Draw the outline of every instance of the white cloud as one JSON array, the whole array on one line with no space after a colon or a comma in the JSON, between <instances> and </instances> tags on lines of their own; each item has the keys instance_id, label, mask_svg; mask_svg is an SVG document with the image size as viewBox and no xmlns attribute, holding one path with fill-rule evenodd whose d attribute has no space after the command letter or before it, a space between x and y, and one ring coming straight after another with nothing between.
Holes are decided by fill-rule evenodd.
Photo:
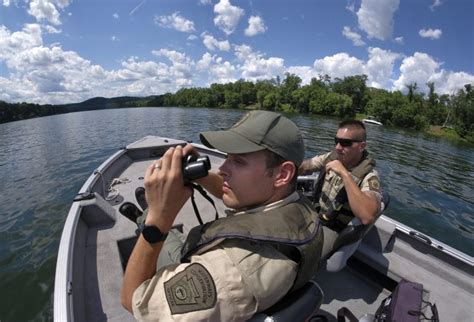
<instances>
[{"instance_id":1,"label":"white cloud","mask_svg":"<svg viewBox=\"0 0 474 322\"><path fill-rule=\"evenodd\" d=\"M225 83L232 82L236 81L235 74L236 69L231 63L227 61L223 61L221 57L214 56L209 53L205 53L200 60L196 64L198 70L207 72L207 76L209 83Z\"/></svg>"},{"instance_id":2,"label":"white cloud","mask_svg":"<svg viewBox=\"0 0 474 322\"><path fill-rule=\"evenodd\" d=\"M86 92L87 97L102 95L107 90L104 87L104 79L108 75L100 66L92 65L89 61L82 58L74 52L70 51L65 51L61 48L57 46L48 47L38 46L26 49L14 56L10 58L7 64L11 70L10 77L13 86L7 90L9 95L13 101L20 99L31 102L44 103L59 103L79 101L83 99Z\"/></svg>"},{"instance_id":3,"label":"white cloud","mask_svg":"<svg viewBox=\"0 0 474 322\"><path fill-rule=\"evenodd\" d=\"M365 42L363 41L361 36L356 32L352 31L350 27L346 26L344 26L342 33L346 38L352 41L355 46L361 46L365 45Z\"/></svg>"},{"instance_id":4,"label":"white cloud","mask_svg":"<svg viewBox=\"0 0 474 322\"><path fill-rule=\"evenodd\" d=\"M119 14L118 13L114 13L113 16L115 19L119 19Z\"/></svg>"},{"instance_id":5,"label":"white cloud","mask_svg":"<svg viewBox=\"0 0 474 322\"><path fill-rule=\"evenodd\" d=\"M179 12L176 12L169 16L155 16L154 18L154 22L160 26L162 27L174 29L181 32L186 32L190 33L195 31L194 24L195 23L189 20L188 20L180 15Z\"/></svg>"},{"instance_id":6,"label":"white cloud","mask_svg":"<svg viewBox=\"0 0 474 322\"><path fill-rule=\"evenodd\" d=\"M369 57L365 67L365 72L368 77L368 86L379 88L390 88L393 82L391 78L393 72L395 61L400 58L402 58L400 54L391 52L391 51L378 48L372 48L372 47L368 49Z\"/></svg>"},{"instance_id":7,"label":"white cloud","mask_svg":"<svg viewBox=\"0 0 474 322\"><path fill-rule=\"evenodd\" d=\"M434 0L432 5L430 5L430 10L433 11L434 11L436 7L440 6L442 4L441 0Z\"/></svg>"},{"instance_id":8,"label":"white cloud","mask_svg":"<svg viewBox=\"0 0 474 322\"><path fill-rule=\"evenodd\" d=\"M339 78L341 79L348 76L365 74L368 78L367 85L379 88L390 88L394 82L391 78L396 60L402 57L400 54L378 48L369 47L368 52L369 56L367 62L350 56L346 53L341 53L315 60L313 67L305 66L290 66L286 71L296 74L302 78L303 84L308 84L313 77L317 77L321 74L328 74L332 79Z\"/></svg>"},{"instance_id":9,"label":"white cloud","mask_svg":"<svg viewBox=\"0 0 474 322\"><path fill-rule=\"evenodd\" d=\"M3 0L3 4L6 8L7 7L10 5L10 1L8 0Z\"/></svg>"},{"instance_id":10,"label":"white cloud","mask_svg":"<svg viewBox=\"0 0 474 322\"><path fill-rule=\"evenodd\" d=\"M212 0L199 0L198 4L201 5L208 5L212 4Z\"/></svg>"},{"instance_id":11,"label":"white cloud","mask_svg":"<svg viewBox=\"0 0 474 322\"><path fill-rule=\"evenodd\" d=\"M196 66L198 70L204 70L208 68L213 60L213 55L209 54L211 53L206 52L202 57L197 63Z\"/></svg>"},{"instance_id":12,"label":"white cloud","mask_svg":"<svg viewBox=\"0 0 474 322\"><path fill-rule=\"evenodd\" d=\"M241 17L244 15L245 11L238 7L231 4L229 0L219 0L221 1L214 6L214 12L216 13L216 17L214 19L214 24L220 29L228 35L233 33Z\"/></svg>"},{"instance_id":13,"label":"white cloud","mask_svg":"<svg viewBox=\"0 0 474 322\"><path fill-rule=\"evenodd\" d=\"M321 59L316 59L313 66L317 74L327 74L334 78L343 78L347 76L362 74L365 73L364 62L354 57L350 57L347 53L339 53L332 56L328 56Z\"/></svg>"},{"instance_id":14,"label":"white cloud","mask_svg":"<svg viewBox=\"0 0 474 322\"><path fill-rule=\"evenodd\" d=\"M230 49L230 45L229 41L225 40L226 41L219 41L216 39L211 35L205 32L201 35L203 39L203 43L206 47L208 49L212 51L217 50L225 51L229 51Z\"/></svg>"},{"instance_id":15,"label":"white cloud","mask_svg":"<svg viewBox=\"0 0 474 322\"><path fill-rule=\"evenodd\" d=\"M111 39L110 37L111 41L112 41L116 42L121 40L116 36L114 34L112 37L111 35Z\"/></svg>"},{"instance_id":16,"label":"white cloud","mask_svg":"<svg viewBox=\"0 0 474 322\"><path fill-rule=\"evenodd\" d=\"M42 46L43 43L42 38L41 29L40 25L36 24L26 24L21 31L11 33L5 26L0 26L0 60L6 61L8 67L10 60L20 53L27 50L38 46Z\"/></svg>"},{"instance_id":17,"label":"white cloud","mask_svg":"<svg viewBox=\"0 0 474 322\"><path fill-rule=\"evenodd\" d=\"M251 16L248 21L249 25L247 29L245 29L245 35L251 37L265 32L267 29L262 18L258 16Z\"/></svg>"},{"instance_id":18,"label":"white cloud","mask_svg":"<svg viewBox=\"0 0 474 322\"><path fill-rule=\"evenodd\" d=\"M151 53L159 57L163 56L169 59L172 64L169 68L169 72L170 76L174 77L174 81L178 87L191 86L193 82L193 69L195 65L194 61L185 54L173 50L165 49L161 49L159 50L153 50Z\"/></svg>"},{"instance_id":19,"label":"white cloud","mask_svg":"<svg viewBox=\"0 0 474 322\"><path fill-rule=\"evenodd\" d=\"M351 2L353 3L348 3L346 6L346 10L347 10L353 13L353 14L357 13L355 11L355 2Z\"/></svg>"},{"instance_id":20,"label":"white cloud","mask_svg":"<svg viewBox=\"0 0 474 322\"><path fill-rule=\"evenodd\" d=\"M311 67L309 66L291 66L286 69L286 73L287 72L291 74L295 74L299 76L302 80L302 85L306 85L310 83L312 78L317 78L318 76L317 72Z\"/></svg>"},{"instance_id":21,"label":"white cloud","mask_svg":"<svg viewBox=\"0 0 474 322\"><path fill-rule=\"evenodd\" d=\"M242 72L242 77L246 79L254 81L258 80L267 79L271 79L283 73L285 69L284 66L284 59L276 57L272 57L265 59L261 53L257 52L253 52L251 47L247 45L235 45L235 52L236 56L242 63L240 69Z\"/></svg>"},{"instance_id":22,"label":"white cloud","mask_svg":"<svg viewBox=\"0 0 474 322\"><path fill-rule=\"evenodd\" d=\"M425 53L416 52L413 56L407 57L404 59L400 67L400 77L395 81L393 89L404 92L408 91L405 86L416 82L420 91L426 93L428 92L427 82L435 82L435 89L438 94L452 94L454 93L468 83L474 84L474 75L463 72L459 72L447 71L440 68L442 64L434 60L432 57Z\"/></svg>"},{"instance_id":23,"label":"white cloud","mask_svg":"<svg viewBox=\"0 0 474 322\"><path fill-rule=\"evenodd\" d=\"M432 75L436 73L440 66L441 65L432 58L432 57L425 53L416 52L413 56L408 57L404 58L400 67L400 77L395 81L394 85L394 89L406 92L406 85L408 85L416 82L418 84L418 88L423 89L423 88Z\"/></svg>"},{"instance_id":24,"label":"white cloud","mask_svg":"<svg viewBox=\"0 0 474 322\"><path fill-rule=\"evenodd\" d=\"M464 84L474 84L474 75L468 74L464 72L451 72L443 70L435 74L430 77L429 81L435 83L435 92L443 94L455 94L460 90L458 89L464 88Z\"/></svg>"},{"instance_id":25,"label":"white cloud","mask_svg":"<svg viewBox=\"0 0 474 322\"><path fill-rule=\"evenodd\" d=\"M44 29L50 34L58 34L62 32L61 29L58 29L52 26L48 25L44 26Z\"/></svg>"},{"instance_id":26,"label":"white cloud","mask_svg":"<svg viewBox=\"0 0 474 322\"><path fill-rule=\"evenodd\" d=\"M192 34L188 36L187 40L192 41L198 39L198 37L196 35Z\"/></svg>"},{"instance_id":27,"label":"white cloud","mask_svg":"<svg viewBox=\"0 0 474 322\"><path fill-rule=\"evenodd\" d=\"M362 0L360 8L357 13L359 26L360 29L365 31L369 38L375 38L381 40L387 40L392 37L393 27L393 15L398 9L400 0Z\"/></svg>"},{"instance_id":28,"label":"white cloud","mask_svg":"<svg viewBox=\"0 0 474 322\"><path fill-rule=\"evenodd\" d=\"M429 28L431 29L422 29L419 31L419 35L424 38L429 38L433 40L435 39L439 39L441 37L442 33L443 32L439 29L433 29Z\"/></svg>"},{"instance_id":29,"label":"white cloud","mask_svg":"<svg viewBox=\"0 0 474 322\"><path fill-rule=\"evenodd\" d=\"M140 61L135 57L131 57L126 60L121 62L124 69L118 71L115 75L120 80L138 80L143 78L158 77L166 77L169 71L169 67L163 63L158 63L151 61Z\"/></svg>"},{"instance_id":30,"label":"white cloud","mask_svg":"<svg viewBox=\"0 0 474 322\"><path fill-rule=\"evenodd\" d=\"M32 0L29 5L28 13L33 16L39 21L46 20L55 25L60 25L61 23L60 18L60 14L57 8L63 9L69 5L70 1L68 0Z\"/></svg>"},{"instance_id":31,"label":"white cloud","mask_svg":"<svg viewBox=\"0 0 474 322\"><path fill-rule=\"evenodd\" d=\"M0 61L4 62L8 70L8 78L0 77L0 99L12 102L26 102L60 104L74 102L79 102L94 96L102 96L109 97L127 95L149 95L177 90L177 84L190 84L191 72L185 72L193 66L193 62L180 53L169 51L161 51L160 53L170 58L173 62L170 67L163 63L149 62L142 62L135 58L131 58L122 63L122 69L110 72L104 70L101 66L93 65L90 61L79 56L76 52L63 50L59 45L44 46L41 31L40 24L27 24L21 31L11 32L4 26L0 26Z\"/></svg>"},{"instance_id":32,"label":"white cloud","mask_svg":"<svg viewBox=\"0 0 474 322\"><path fill-rule=\"evenodd\" d=\"M403 45L404 43L404 37L403 37L399 36L401 37L397 37L393 40L398 44Z\"/></svg>"},{"instance_id":33,"label":"white cloud","mask_svg":"<svg viewBox=\"0 0 474 322\"><path fill-rule=\"evenodd\" d=\"M181 79L175 79L172 69L173 67L160 62L160 63L152 61L141 61L135 57L131 57L122 62L123 69L112 72L113 76L109 78L110 80L109 84L113 86L115 90L132 95L150 95L160 93L175 91L177 90L176 83L181 83Z\"/></svg>"}]
</instances>

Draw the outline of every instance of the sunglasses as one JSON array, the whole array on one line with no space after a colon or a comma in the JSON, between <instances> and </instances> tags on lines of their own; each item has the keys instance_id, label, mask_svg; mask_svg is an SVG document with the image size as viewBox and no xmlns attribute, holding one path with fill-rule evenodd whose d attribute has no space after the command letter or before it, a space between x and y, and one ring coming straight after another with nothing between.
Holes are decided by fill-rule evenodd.
<instances>
[{"instance_id":1,"label":"sunglasses","mask_svg":"<svg viewBox=\"0 0 474 322\"><path fill-rule=\"evenodd\" d=\"M346 147L353 146L351 145L355 142L363 142L363 140L351 139L346 139L336 137L334 138L336 146L339 143L342 147Z\"/></svg>"}]
</instances>

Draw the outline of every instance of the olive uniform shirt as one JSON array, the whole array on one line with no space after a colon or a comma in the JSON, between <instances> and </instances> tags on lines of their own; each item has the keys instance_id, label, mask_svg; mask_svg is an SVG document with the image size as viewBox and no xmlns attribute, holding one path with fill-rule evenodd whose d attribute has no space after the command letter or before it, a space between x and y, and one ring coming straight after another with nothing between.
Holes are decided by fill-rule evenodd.
<instances>
[{"instance_id":1,"label":"olive uniform shirt","mask_svg":"<svg viewBox=\"0 0 474 322\"><path fill-rule=\"evenodd\" d=\"M191 257L190 263L175 264L162 268L150 279L142 283L134 292L132 302L135 319L150 321L243 321L252 317L255 313L265 310L274 304L286 294L292 287L298 271L298 264L291 260L271 246L240 239L222 239ZM247 213L254 213L277 208L298 200L300 196L295 192L286 198L269 205L247 211ZM237 216L242 213L232 213Z\"/></svg>"}]
</instances>

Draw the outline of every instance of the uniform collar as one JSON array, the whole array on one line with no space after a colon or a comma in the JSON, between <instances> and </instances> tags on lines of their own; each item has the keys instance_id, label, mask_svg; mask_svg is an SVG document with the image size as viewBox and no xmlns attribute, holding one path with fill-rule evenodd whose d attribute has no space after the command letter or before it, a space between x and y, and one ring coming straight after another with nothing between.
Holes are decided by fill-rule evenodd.
<instances>
[{"instance_id":1,"label":"uniform collar","mask_svg":"<svg viewBox=\"0 0 474 322\"><path fill-rule=\"evenodd\" d=\"M282 207L288 204L296 201L300 198L299 194L295 191L293 193L283 199L277 201L270 204L258 207L243 211L238 211L230 209L228 209L225 211L227 215L228 216L246 214L250 214L254 213L263 212L281 207Z\"/></svg>"}]
</instances>

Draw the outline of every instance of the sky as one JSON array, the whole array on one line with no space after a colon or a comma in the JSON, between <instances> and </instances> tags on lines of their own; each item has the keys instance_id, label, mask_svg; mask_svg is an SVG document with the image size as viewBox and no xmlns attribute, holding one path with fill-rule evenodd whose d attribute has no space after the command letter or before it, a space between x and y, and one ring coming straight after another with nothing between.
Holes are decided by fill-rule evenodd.
<instances>
[{"instance_id":1,"label":"sky","mask_svg":"<svg viewBox=\"0 0 474 322\"><path fill-rule=\"evenodd\" d=\"M207 87L211 84L232 82L242 79L253 81L285 77L285 73L297 74L306 85L314 77L326 74L333 79L362 74L368 75L368 86L406 93L408 84L417 83L420 92L427 92L426 82L434 82L437 94L453 94L465 84L474 82L474 0L197 0L0 0L0 101L54 104L80 102L93 97L139 96L158 95L188 87Z\"/></svg>"}]
</instances>

